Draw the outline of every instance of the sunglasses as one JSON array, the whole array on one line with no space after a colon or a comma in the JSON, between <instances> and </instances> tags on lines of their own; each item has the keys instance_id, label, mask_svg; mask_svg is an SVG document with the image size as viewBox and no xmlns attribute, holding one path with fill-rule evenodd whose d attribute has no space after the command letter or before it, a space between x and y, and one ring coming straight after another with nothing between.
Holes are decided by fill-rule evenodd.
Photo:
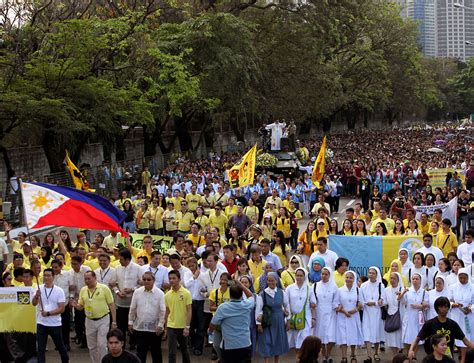
<instances>
[{"instance_id":1,"label":"sunglasses","mask_svg":"<svg viewBox=\"0 0 474 363\"><path fill-rule=\"evenodd\" d=\"M153 279L141 279L144 281L153 281Z\"/></svg>"}]
</instances>

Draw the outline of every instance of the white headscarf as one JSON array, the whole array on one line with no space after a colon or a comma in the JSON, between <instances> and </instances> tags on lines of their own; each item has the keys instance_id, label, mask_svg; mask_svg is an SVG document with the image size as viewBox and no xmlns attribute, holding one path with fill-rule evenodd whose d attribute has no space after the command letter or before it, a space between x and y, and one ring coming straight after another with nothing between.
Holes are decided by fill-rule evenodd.
<instances>
[{"instance_id":1,"label":"white headscarf","mask_svg":"<svg viewBox=\"0 0 474 363\"><path fill-rule=\"evenodd\" d=\"M434 290L435 294L439 294L439 296L447 296L448 292L448 284L445 276L441 275L438 274L435 278L434 281L434 285L433 292ZM441 291L437 291L436 288L436 280L438 279L442 279L443 281L443 290Z\"/></svg>"},{"instance_id":2,"label":"white headscarf","mask_svg":"<svg viewBox=\"0 0 474 363\"><path fill-rule=\"evenodd\" d=\"M376 281L373 283L379 284L377 283L382 283L382 276L378 267L374 266L370 266L368 270L372 269L376 271ZM370 282L370 280L367 281Z\"/></svg>"},{"instance_id":3,"label":"white headscarf","mask_svg":"<svg viewBox=\"0 0 474 363\"><path fill-rule=\"evenodd\" d=\"M302 286L308 285L309 282L308 277L308 271L303 267L299 267L295 269L295 284L297 284L296 279L296 274L298 271L302 271L304 274L304 281Z\"/></svg>"},{"instance_id":4,"label":"white headscarf","mask_svg":"<svg viewBox=\"0 0 474 363\"><path fill-rule=\"evenodd\" d=\"M397 275L398 282L396 287L392 287L392 286L389 281L389 288L388 286L390 293L386 293L386 297L388 305L388 314L392 315L396 313L398 309L399 305L399 301L397 299L397 293L401 292L403 290L404 286L402 276L399 272L392 272L390 275L393 273Z\"/></svg>"},{"instance_id":5,"label":"white headscarf","mask_svg":"<svg viewBox=\"0 0 474 363\"><path fill-rule=\"evenodd\" d=\"M322 279L317 283L323 285L327 285L331 286L333 285L337 286L334 280L334 277L332 269L329 267L323 267L322 270L324 270L328 271L329 275L329 279L328 282L323 282Z\"/></svg>"},{"instance_id":6,"label":"white headscarf","mask_svg":"<svg viewBox=\"0 0 474 363\"><path fill-rule=\"evenodd\" d=\"M471 283L471 279L470 272L468 268L460 268L457 275L458 280L457 284L454 285L452 289L452 293L454 301L458 303L462 303L463 305L470 304L472 299L473 291L473 287ZM469 278L466 284L462 284L459 280L459 276L463 274Z\"/></svg>"},{"instance_id":7,"label":"white headscarf","mask_svg":"<svg viewBox=\"0 0 474 363\"><path fill-rule=\"evenodd\" d=\"M419 289L423 289L425 285L425 282L422 275L418 272L414 272L411 276L412 279L414 277L412 276L418 275L420 278L420 285ZM410 286L410 290L415 291L416 291L413 285L410 280L411 288Z\"/></svg>"},{"instance_id":8,"label":"white headscarf","mask_svg":"<svg viewBox=\"0 0 474 363\"><path fill-rule=\"evenodd\" d=\"M346 275L350 273L351 274L354 276L354 282L351 290L348 289L346 283L344 283L343 288L345 288L347 292L348 291L353 291L356 287L357 289L358 277L358 276L356 272L351 270L348 270L343 274L345 280Z\"/></svg>"}]
</instances>

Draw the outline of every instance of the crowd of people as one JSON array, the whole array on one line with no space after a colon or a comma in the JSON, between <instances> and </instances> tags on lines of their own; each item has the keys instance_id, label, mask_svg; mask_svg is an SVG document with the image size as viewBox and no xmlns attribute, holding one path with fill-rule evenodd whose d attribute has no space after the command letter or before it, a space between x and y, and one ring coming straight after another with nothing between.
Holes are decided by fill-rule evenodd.
<instances>
[{"instance_id":1,"label":"crowd of people","mask_svg":"<svg viewBox=\"0 0 474 363\"><path fill-rule=\"evenodd\" d=\"M423 161L426 132L431 144L441 131L411 130L415 143L409 145L404 133L354 133L352 147L336 136L329 143L333 156L328 159L323 189L317 189L311 179L311 157L318 148L311 143L297 142L307 160L299 175L273 178L262 172L257 175L254 184L233 190L226 181L225 169L234 157L213 157L193 163L180 158L154 174L146 167L139 173L138 181L124 187L119 197L110 201L125 213L124 231L144 234L141 246L132 245L131 240L112 231L107 235L82 231L73 236L65 229L39 236L11 235L11 225L4 223L5 237L0 240L2 286L23 286L35 289L33 303L37 308L37 354L39 362L44 362L48 334L52 337L63 362L68 361L71 325L78 346L88 348L92 362L109 361L111 350L109 338L118 346L127 346L144 363L150 350L153 362L162 362L161 341L167 340L169 362L174 362L179 349L184 363L203 354L207 345L211 347L211 358L226 362L245 362L256 356L275 361L293 349L300 362L311 362L315 356L307 353L320 344L323 363L332 363L334 345L341 347L342 363L355 361L355 348L363 346L367 353L366 362L380 361L380 349L392 350L395 357L404 347L411 355L416 349L418 338L446 348L432 351L430 358L453 354L456 346L463 363L472 339L474 288L471 284L474 231L470 227L470 213L474 206L474 160L469 146L457 153L452 149L461 147L465 136L454 128L445 146L451 155ZM360 236L371 235L397 235L418 236L423 239L423 247L412 255L402 248L386 272L375 266L369 268L367 277L350 270L350 256L339 256L329 249L328 237L333 234ZM463 171L464 183L457 174L448 176L445 187L431 188L425 167L453 167ZM437 208L432 215L415 213L414 207L446 203L458 197L456 227ZM447 339L423 332L424 325L442 323L457 323L459 329L442 330ZM343 195L357 195L361 201L345 209L344 221L339 225L339 198ZM170 236L173 240L171 248L164 249L152 241L156 236ZM439 297L447 297L449 312L439 318L440 302Z\"/></svg>"}]
</instances>

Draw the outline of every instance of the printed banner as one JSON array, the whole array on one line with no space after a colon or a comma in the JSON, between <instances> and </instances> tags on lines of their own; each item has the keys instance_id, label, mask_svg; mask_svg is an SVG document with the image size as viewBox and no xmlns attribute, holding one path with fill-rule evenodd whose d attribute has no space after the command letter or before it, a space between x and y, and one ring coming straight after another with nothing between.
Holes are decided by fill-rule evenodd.
<instances>
[{"instance_id":1,"label":"printed banner","mask_svg":"<svg viewBox=\"0 0 474 363\"><path fill-rule=\"evenodd\" d=\"M241 164L234 165L231 169L227 171L228 178L231 188L237 188L253 184L254 182L255 169L256 163L257 145L255 145L243 156Z\"/></svg>"},{"instance_id":2,"label":"printed banner","mask_svg":"<svg viewBox=\"0 0 474 363\"><path fill-rule=\"evenodd\" d=\"M443 219L445 218L449 219L452 223L452 227L456 227L457 223L457 203L458 199L457 197L446 203L436 205L424 206L415 206L414 208L416 212L416 219L419 220L422 213L426 213L431 216L437 208L442 210L442 215Z\"/></svg>"},{"instance_id":3,"label":"printed banner","mask_svg":"<svg viewBox=\"0 0 474 363\"><path fill-rule=\"evenodd\" d=\"M325 170L325 165L326 143L326 134L323 139L322 144L314 165L312 173L312 180L315 185L317 189L321 188L320 183L322 182Z\"/></svg>"},{"instance_id":4,"label":"printed banner","mask_svg":"<svg viewBox=\"0 0 474 363\"><path fill-rule=\"evenodd\" d=\"M15 332L32 333L36 333L36 309L32 304L33 290L32 288L24 287L10 287L6 288L0 288L0 333L11 333Z\"/></svg>"},{"instance_id":5,"label":"printed banner","mask_svg":"<svg viewBox=\"0 0 474 363\"><path fill-rule=\"evenodd\" d=\"M173 245L173 238L171 237L155 235L150 235L153 239L153 249L159 251L163 253L167 252ZM145 234L130 233L129 235L130 237L132 246L136 248L142 248L143 238L147 235ZM125 238L122 236L118 240L126 246Z\"/></svg>"},{"instance_id":6,"label":"printed banner","mask_svg":"<svg viewBox=\"0 0 474 363\"><path fill-rule=\"evenodd\" d=\"M455 169L449 168L444 168L440 169L427 169L426 172L429 178L429 180L428 184L431 185L433 192L435 188L440 187L442 188L446 186L446 176L448 172L454 173ZM461 174L461 170L457 170L462 183L463 183L464 186L465 179L465 175Z\"/></svg>"},{"instance_id":7,"label":"printed banner","mask_svg":"<svg viewBox=\"0 0 474 363\"><path fill-rule=\"evenodd\" d=\"M382 237L378 236L353 236L329 235L329 248L339 256L349 259L350 265L350 269L355 271L360 275L367 276L369 266L377 266L384 273L389 269L391 261L398 257L398 252L400 248L407 248L409 252L409 259L419 248L423 247L422 236L387 236Z\"/></svg>"}]
</instances>

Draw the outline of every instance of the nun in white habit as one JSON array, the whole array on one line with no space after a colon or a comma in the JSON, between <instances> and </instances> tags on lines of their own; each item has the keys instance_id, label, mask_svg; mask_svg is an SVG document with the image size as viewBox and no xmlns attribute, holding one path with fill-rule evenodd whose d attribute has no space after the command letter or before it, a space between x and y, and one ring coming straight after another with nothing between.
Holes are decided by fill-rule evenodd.
<instances>
[{"instance_id":1,"label":"nun in white habit","mask_svg":"<svg viewBox=\"0 0 474 363\"><path fill-rule=\"evenodd\" d=\"M471 309L473 302L473 297L474 289L471 283L471 278L469 268L463 268L458 271L458 283L453 286L451 290L451 319L457 322L468 340L472 340L472 331L474 328L474 317ZM464 362L466 351L466 345L460 340L455 340L455 345L460 348L461 354L461 361Z\"/></svg>"},{"instance_id":2,"label":"nun in white habit","mask_svg":"<svg viewBox=\"0 0 474 363\"><path fill-rule=\"evenodd\" d=\"M312 333L316 319L315 312L316 302L313 290L308 283L307 271L303 268L296 268L295 275L295 282L287 287L286 292L288 296L290 312L289 323L292 317L296 316L304 310L305 322L303 329L293 329L290 324L290 328L287 332L289 348L293 348L300 349L304 339Z\"/></svg>"},{"instance_id":3,"label":"nun in white habit","mask_svg":"<svg viewBox=\"0 0 474 363\"><path fill-rule=\"evenodd\" d=\"M419 272L414 272L411 277L411 286L404 297L405 311L403 322L403 336L402 340L404 344L409 345L415 340L421 328L425 321L425 314L428 307L428 295L422 286L424 286L423 276Z\"/></svg>"},{"instance_id":4,"label":"nun in white habit","mask_svg":"<svg viewBox=\"0 0 474 363\"><path fill-rule=\"evenodd\" d=\"M336 344L341 347L342 357L342 361L347 362L347 345L351 346L351 363L356 362L355 353L355 347L360 345L363 343L363 339L361 327L361 321L359 312L362 308L362 304L360 302L360 293L357 284L358 279L357 274L353 271L347 271L344 273L345 283L339 290L338 295L338 306L336 310L337 315L336 332Z\"/></svg>"},{"instance_id":5,"label":"nun in white habit","mask_svg":"<svg viewBox=\"0 0 474 363\"><path fill-rule=\"evenodd\" d=\"M336 309L338 306L338 288L334 280L333 273L330 267L323 267L321 274L321 280L316 284L313 287L316 299L316 325L314 331L314 335L320 338L322 343L322 351L324 359L328 362L332 362L331 352L336 340Z\"/></svg>"},{"instance_id":6,"label":"nun in white habit","mask_svg":"<svg viewBox=\"0 0 474 363\"><path fill-rule=\"evenodd\" d=\"M427 320L433 319L438 315L434 307L434 303L438 297L445 297L449 298L450 297L448 285L445 276L441 275L437 275L434 279L434 288L428 292L428 300L429 306L427 314Z\"/></svg>"},{"instance_id":7,"label":"nun in white habit","mask_svg":"<svg viewBox=\"0 0 474 363\"><path fill-rule=\"evenodd\" d=\"M401 322L403 322L404 312L404 304L402 304L403 297L408 291L408 289L404 287L402 275L397 272L393 272L390 274L389 285L385 289L385 301L387 308L388 315L394 315L400 309L400 314ZM393 332L385 332L385 345L393 349L393 355L397 354L399 350L403 348L402 337L402 325L399 329Z\"/></svg>"},{"instance_id":8,"label":"nun in white habit","mask_svg":"<svg viewBox=\"0 0 474 363\"><path fill-rule=\"evenodd\" d=\"M360 302L363 304L363 308L362 331L367 350L368 360L381 361L378 353L380 341L384 341L384 334L383 321L381 318L381 306L385 305L385 288L382 282L382 277L379 268L371 265L368 270L368 281L364 282L361 286ZM372 356L372 344L374 344L375 351Z\"/></svg>"}]
</instances>

